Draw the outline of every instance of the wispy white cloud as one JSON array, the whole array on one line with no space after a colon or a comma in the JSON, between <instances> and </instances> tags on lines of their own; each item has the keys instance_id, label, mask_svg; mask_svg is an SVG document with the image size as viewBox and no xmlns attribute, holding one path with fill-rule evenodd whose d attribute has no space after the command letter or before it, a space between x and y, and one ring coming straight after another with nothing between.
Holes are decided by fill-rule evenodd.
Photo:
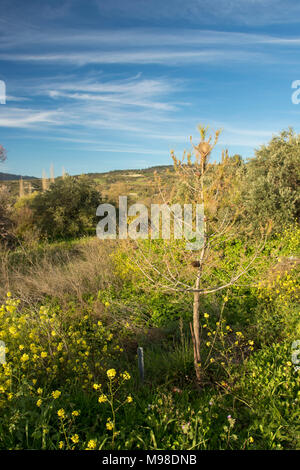
<instances>
[{"instance_id":1,"label":"wispy white cloud","mask_svg":"<svg viewBox=\"0 0 300 470\"><path fill-rule=\"evenodd\" d=\"M260 109L269 105L268 99L259 101L255 94L271 93L263 83L263 71L275 70L277 82L285 80L292 67L296 73L297 53L300 42L300 35L290 36L288 29L280 29L284 34L267 34L271 29L254 28L248 32L238 24L275 23L281 17L283 22L300 12L300 2L296 9L289 0L283 12L279 0L191 0L185 3L180 0L161 1L155 0L123 0L99 1L100 10L92 9L96 2L53 0L48 10L41 5L38 15L33 7L39 1L1 0L5 5L0 23L0 60L6 61L0 71L10 77L7 105L0 108L0 127L23 128L30 131L15 131L16 140L23 138L39 139L38 146L42 139L58 140L57 150L63 152L61 144L82 151L135 154L139 153L160 154L160 147L165 153L168 148L189 146L188 136L200 120L224 129L220 142L223 146L232 145L250 148L270 139L271 133L262 125L256 123L254 100ZM15 15L11 4L26 5L19 10L26 14ZM242 109L240 122L237 111L237 99ZM271 116L266 127L273 126L276 119ZM13 132L3 132L4 137L12 139ZM249 85L253 100L246 94ZM77 16L72 17L78 3ZM223 119L227 115L223 123L212 120ZM256 79L257 72L262 82ZM63 12L69 12L66 19Z\"/></svg>"},{"instance_id":2,"label":"wispy white cloud","mask_svg":"<svg viewBox=\"0 0 300 470\"><path fill-rule=\"evenodd\" d=\"M67 129L75 125L74 135L81 129L102 129L143 134L152 133L163 123L175 121L174 111L178 111L182 106L188 106L182 101L176 101L176 94L183 86L183 82L176 79L157 78L153 79L146 79L140 74L122 79L109 76L102 76L97 81L93 75L88 75L77 81L71 76L48 78L41 81L35 78L22 83L22 93L29 97L37 109L33 110L26 106L14 108L7 107L1 115L0 127L26 127L33 124L40 125L40 129L44 129L49 125L55 124L62 129ZM16 83L16 92L21 85ZM11 84L12 90L15 84Z\"/></svg>"},{"instance_id":3,"label":"wispy white cloud","mask_svg":"<svg viewBox=\"0 0 300 470\"><path fill-rule=\"evenodd\" d=\"M11 101L16 102L21 102L28 101L31 99L27 97L21 97L9 95L6 95L6 100L7 102Z\"/></svg>"},{"instance_id":4,"label":"wispy white cloud","mask_svg":"<svg viewBox=\"0 0 300 470\"><path fill-rule=\"evenodd\" d=\"M8 108L2 107L5 108L1 113L0 116L0 127L15 128L26 128L33 127L37 125L46 123L50 124L54 124L58 125L61 121L62 115L63 113L59 111L40 111L31 109L19 108Z\"/></svg>"},{"instance_id":5,"label":"wispy white cloud","mask_svg":"<svg viewBox=\"0 0 300 470\"><path fill-rule=\"evenodd\" d=\"M299 23L300 3L294 0L241 0L191 0L184 2L180 0L150 0L109 0L91 0L87 2L76 0L52 0L48 2L16 0L1 0L2 12L0 23L3 27L7 26L6 30L19 33L20 25L23 25L24 33L24 40L30 40L30 33L35 29L43 39L43 32L51 27L59 34L59 26L69 24L75 37L86 24L90 30L96 29L100 30L104 39L110 24L118 24L135 25L139 24L150 25L158 27L177 28L179 24L196 29L200 26L204 29L214 28L220 31L220 25L224 27L250 26L295 23ZM13 33L10 38L13 42Z\"/></svg>"},{"instance_id":6,"label":"wispy white cloud","mask_svg":"<svg viewBox=\"0 0 300 470\"><path fill-rule=\"evenodd\" d=\"M40 88L35 92L47 94L54 99L60 99L62 98L75 101L82 101L95 103L98 102L108 103L120 107L133 107L150 108L165 111L171 111L176 109L176 105L162 100L175 91L179 81L162 79L148 80L143 79L139 76L129 79L124 80L98 81L84 80L80 82L67 81L50 84L46 87Z\"/></svg>"},{"instance_id":7,"label":"wispy white cloud","mask_svg":"<svg viewBox=\"0 0 300 470\"><path fill-rule=\"evenodd\" d=\"M8 50L15 48L19 49L29 45L32 48L47 46L47 49L54 48L58 46L70 51L70 48L82 49L87 47L95 50L104 50L117 48L165 47L208 46L210 45L229 46L270 45L276 45L280 44L288 46L299 45L300 37L282 37L274 35L214 30L212 29L186 29L182 27L174 29L170 28L134 28L118 29L112 29L103 31L86 29L81 31L70 29L58 30L60 29L30 30L22 31L8 29L2 32L2 41L0 44L0 49Z\"/></svg>"},{"instance_id":8,"label":"wispy white cloud","mask_svg":"<svg viewBox=\"0 0 300 470\"><path fill-rule=\"evenodd\" d=\"M254 129L244 129L233 127L232 127L226 123L224 123L224 131L227 133L252 137L254 136L257 137L267 138L272 137L272 131L258 129L252 130Z\"/></svg>"},{"instance_id":9,"label":"wispy white cloud","mask_svg":"<svg viewBox=\"0 0 300 470\"><path fill-rule=\"evenodd\" d=\"M101 80L96 81L93 77L88 79L76 80L70 80L66 81L65 79L55 83L55 89L71 91L80 91L100 93L128 93L147 96L148 95L156 96L173 91L180 82L180 80L165 78L147 79L143 78L141 73L135 76L120 80L116 79L111 79L110 81L104 78Z\"/></svg>"},{"instance_id":10,"label":"wispy white cloud","mask_svg":"<svg viewBox=\"0 0 300 470\"><path fill-rule=\"evenodd\" d=\"M95 152L116 153L140 154L143 155L164 155L164 151L162 150L158 150L143 148L128 147L120 146L114 147L116 146L109 146L105 145L107 146L95 146L83 147L80 149L84 151Z\"/></svg>"},{"instance_id":11,"label":"wispy white cloud","mask_svg":"<svg viewBox=\"0 0 300 470\"><path fill-rule=\"evenodd\" d=\"M116 97L112 95L101 96L92 94L82 93L64 93L56 91L50 91L49 96L56 98L66 98L75 100L90 101L95 102L97 101L109 103L113 103L121 105L135 106L148 108L152 108L160 110L166 110L170 111L176 109L176 107L166 103L153 102L149 102L131 99L120 97Z\"/></svg>"},{"instance_id":12,"label":"wispy white cloud","mask_svg":"<svg viewBox=\"0 0 300 470\"><path fill-rule=\"evenodd\" d=\"M234 50L221 50L211 49L209 50L165 51L146 50L129 52L131 51L90 52L61 53L31 54L0 54L0 60L9 61L60 63L64 65L69 64L75 64L81 66L89 64L152 64L171 65L209 63L220 63L253 62L258 63L262 61L267 62L279 61L264 52L258 52Z\"/></svg>"}]
</instances>

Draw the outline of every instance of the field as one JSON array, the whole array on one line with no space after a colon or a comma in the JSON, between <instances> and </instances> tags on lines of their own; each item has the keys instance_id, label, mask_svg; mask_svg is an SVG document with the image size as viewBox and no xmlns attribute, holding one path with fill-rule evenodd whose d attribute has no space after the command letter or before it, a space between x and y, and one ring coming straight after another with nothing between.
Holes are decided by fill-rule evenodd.
<instances>
[{"instance_id":1,"label":"field","mask_svg":"<svg viewBox=\"0 0 300 470\"><path fill-rule=\"evenodd\" d=\"M250 171L246 165L234 158L227 161L233 180L220 179L218 184L229 184L228 200L223 197L219 207L220 215L237 196L248 220L243 220L241 215L235 216L228 235L222 233L208 256L202 278L203 285L223 286L241 267L251 264L246 274L224 288L200 296L198 315L200 347L200 360L195 365L195 338L191 333L196 296L188 290L172 289L171 281L165 289L157 276L158 270L167 276L173 266L187 285L192 286L196 263L173 239L167 246L158 242L138 241L137 247L129 240L99 240L95 235L95 222L91 223L85 213L72 209L72 226L66 226L69 220L58 204L51 219L34 216L41 200L46 211L54 207L56 184L65 212L70 201L64 200L63 185L73 185L74 191L86 191L86 199L101 197L102 202L118 203L118 195L128 195L130 203L140 201L147 205L159 198L153 169L91 174L85 177L59 178L43 192L41 181L37 181L34 193L18 196L18 182L4 182L2 190L7 196L3 227L7 227L1 248L0 277L0 339L4 345L6 361L0 368L0 449L140 449L187 450L230 449L300 449L299 403L300 399L297 342L300 337L299 304L300 232L295 210L289 220L282 220L290 212L275 201L276 209L258 203L260 211L270 211L275 223L265 233L264 242L256 253L260 241L259 230L251 225L259 214L239 186L256 179L256 167ZM176 184L181 189L175 168L157 168L167 192ZM218 179L220 165L208 167L208 188ZM144 381L139 374L137 347L144 348ZM211 220L218 220L219 214L212 205L207 205ZM294 187L294 180L285 175L281 183ZM68 236L52 230L61 224ZM142 261L146 252L150 273L145 277L146 261ZM181 190L173 196L177 202L182 196ZM278 184L277 180L272 193L275 199ZM241 184L241 174L246 178Z\"/></svg>"}]
</instances>

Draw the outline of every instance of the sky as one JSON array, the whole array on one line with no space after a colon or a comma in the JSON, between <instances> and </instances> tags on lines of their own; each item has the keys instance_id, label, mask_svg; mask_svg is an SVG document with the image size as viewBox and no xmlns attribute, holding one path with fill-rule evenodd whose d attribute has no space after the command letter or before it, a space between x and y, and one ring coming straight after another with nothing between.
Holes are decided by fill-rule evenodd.
<instances>
[{"instance_id":1,"label":"sky","mask_svg":"<svg viewBox=\"0 0 300 470\"><path fill-rule=\"evenodd\" d=\"M61 175L63 166L70 175L119 169L136 169L172 164L170 149L180 158L184 149L190 150L190 135L196 144L199 139L197 124L209 125L212 130L222 129L221 137L212 155L212 160L219 160L223 148L231 154L239 153L244 159L254 157L256 149L269 142L273 135L290 126L299 132L300 104L292 103L292 83L300 78L300 1L293 0L109 0L0 0L0 82L6 86L6 102L2 104L0 91L0 143L7 149L7 161L0 164L0 171L40 177L53 164L56 176Z\"/></svg>"}]
</instances>

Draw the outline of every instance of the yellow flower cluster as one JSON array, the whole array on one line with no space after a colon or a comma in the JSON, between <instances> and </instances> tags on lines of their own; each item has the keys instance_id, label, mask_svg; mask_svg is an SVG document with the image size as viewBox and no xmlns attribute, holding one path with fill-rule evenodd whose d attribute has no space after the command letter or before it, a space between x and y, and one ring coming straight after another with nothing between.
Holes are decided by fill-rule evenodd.
<instances>
[{"instance_id":1,"label":"yellow flower cluster","mask_svg":"<svg viewBox=\"0 0 300 470\"><path fill-rule=\"evenodd\" d=\"M89 442L88 442L86 450L94 450L96 447L96 441L92 439L93 440L89 440Z\"/></svg>"},{"instance_id":2,"label":"yellow flower cluster","mask_svg":"<svg viewBox=\"0 0 300 470\"><path fill-rule=\"evenodd\" d=\"M95 371L99 374L105 374L105 364L113 354L120 353L122 349L113 342L114 338L111 332L107 330L101 322L93 319L92 315L86 314L80 318L67 315L58 308L51 308L47 306L41 306L37 312L33 312L29 309L22 307L19 300L13 298L9 291L4 304L0 306L0 340L5 342L6 364L0 366L0 404L7 399L12 399L13 393L13 383L11 371L14 370L14 375L32 383L50 381L56 382L64 376L64 386L72 383L75 374L82 387L88 389L93 383ZM108 369L108 379L114 379L116 373L114 369ZM53 390L51 398L58 399L61 393L59 390ZM38 395L42 394L40 386ZM94 388L101 387L96 383Z\"/></svg>"},{"instance_id":3,"label":"yellow flower cluster","mask_svg":"<svg viewBox=\"0 0 300 470\"><path fill-rule=\"evenodd\" d=\"M276 276L272 278L262 281L258 283L258 288L260 292L258 296L259 298L263 298L270 301L274 300L275 298L282 302L282 304L287 305L291 301L297 302L299 298L300 285L299 284L299 278L297 274L294 275L293 270L289 271L288 269L283 272L278 272Z\"/></svg>"},{"instance_id":4,"label":"yellow flower cluster","mask_svg":"<svg viewBox=\"0 0 300 470\"><path fill-rule=\"evenodd\" d=\"M107 375L109 379L113 379L116 375L116 370L114 369L110 369L107 371Z\"/></svg>"},{"instance_id":5,"label":"yellow flower cluster","mask_svg":"<svg viewBox=\"0 0 300 470\"><path fill-rule=\"evenodd\" d=\"M121 377L125 380L130 380L131 376L130 375L126 370L125 372L121 374Z\"/></svg>"},{"instance_id":6,"label":"yellow flower cluster","mask_svg":"<svg viewBox=\"0 0 300 470\"><path fill-rule=\"evenodd\" d=\"M63 418L61 419L65 418L65 410L63 409L59 409L57 413L57 416L58 414L59 418Z\"/></svg>"},{"instance_id":7,"label":"yellow flower cluster","mask_svg":"<svg viewBox=\"0 0 300 470\"><path fill-rule=\"evenodd\" d=\"M98 401L99 403L103 403L107 401L107 396L103 394L99 396Z\"/></svg>"},{"instance_id":8,"label":"yellow flower cluster","mask_svg":"<svg viewBox=\"0 0 300 470\"><path fill-rule=\"evenodd\" d=\"M209 364L214 364L218 359L218 363L224 367L237 352L238 348L249 351L253 351L254 340L250 340L246 341L244 334L240 330L235 333L236 338L234 338L232 328L226 324L225 318L215 322L208 320L209 316L208 314L203 314L207 320L207 323L202 326L206 329L202 331L207 335L207 339L204 344L208 349L208 355L202 367L208 367Z\"/></svg>"},{"instance_id":9,"label":"yellow flower cluster","mask_svg":"<svg viewBox=\"0 0 300 470\"><path fill-rule=\"evenodd\" d=\"M113 430L114 426L111 420L111 418L108 418L106 425L107 430L111 430L109 431Z\"/></svg>"},{"instance_id":10,"label":"yellow flower cluster","mask_svg":"<svg viewBox=\"0 0 300 470\"><path fill-rule=\"evenodd\" d=\"M117 396L121 385L132 378L127 371L119 373L113 368L107 367L111 360L112 354L120 353L122 349L114 343L114 336L102 323L89 314L85 314L81 317L72 317L72 311L67 315L58 308L41 306L36 313L27 308L21 307L20 301L13 298L9 291L4 304L0 306L0 340L4 342L7 362L0 365L0 410L2 403L5 407L8 401L18 396L18 387L22 387L22 396L27 393L34 406L39 409L42 417L47 409L53 409L57 419L57 425L62 436L57 444L59 449L72 449L80 445L80 434L74 426L75 420L80 414L80 410L68 410L66 401L67 395L64 390L73 383L75 376L77 385L83 390L89 390L93 389L99 393L98 400L99 404L108 402L110 406L114 407L114 398L118 403L115 412L122 406L134 402L131 394L121 401ZM115 430L115 414L113 419L109 418L105 426L108 431L112 431L112 440L118 434ZM89 450L96 449L98 441L91 439L84 446ZM102 387L98 380L99 376L105 380ZM50 383L56 384L57 389L48 387ZM44 437L48 431L46 426L42 431Z\"/></svg>"}]
</instances>

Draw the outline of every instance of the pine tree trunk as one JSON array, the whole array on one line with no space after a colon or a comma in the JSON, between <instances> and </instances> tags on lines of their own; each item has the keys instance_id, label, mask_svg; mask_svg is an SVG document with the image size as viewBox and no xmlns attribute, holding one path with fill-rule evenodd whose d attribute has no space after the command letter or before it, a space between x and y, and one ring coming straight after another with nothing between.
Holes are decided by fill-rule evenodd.
<instances>
[{"instance_id":1,"label":"pine tree trunk","mask_svg":"<svg viewBox=\"0 0 300 470\"><path fill-rule=\"evenodd\" d=\"M200 360L201 362L200 345L200 329L199 316L200 296L200 292L194 292L193 311L193 323L194 324L190 325L191 329L193 343L194 351L194 363L195 371L198 383L202 382L201 381L201 365ZM195 288L199 290L200 281L199 277L197 277Z\"/></svg>"}]
</instances>

